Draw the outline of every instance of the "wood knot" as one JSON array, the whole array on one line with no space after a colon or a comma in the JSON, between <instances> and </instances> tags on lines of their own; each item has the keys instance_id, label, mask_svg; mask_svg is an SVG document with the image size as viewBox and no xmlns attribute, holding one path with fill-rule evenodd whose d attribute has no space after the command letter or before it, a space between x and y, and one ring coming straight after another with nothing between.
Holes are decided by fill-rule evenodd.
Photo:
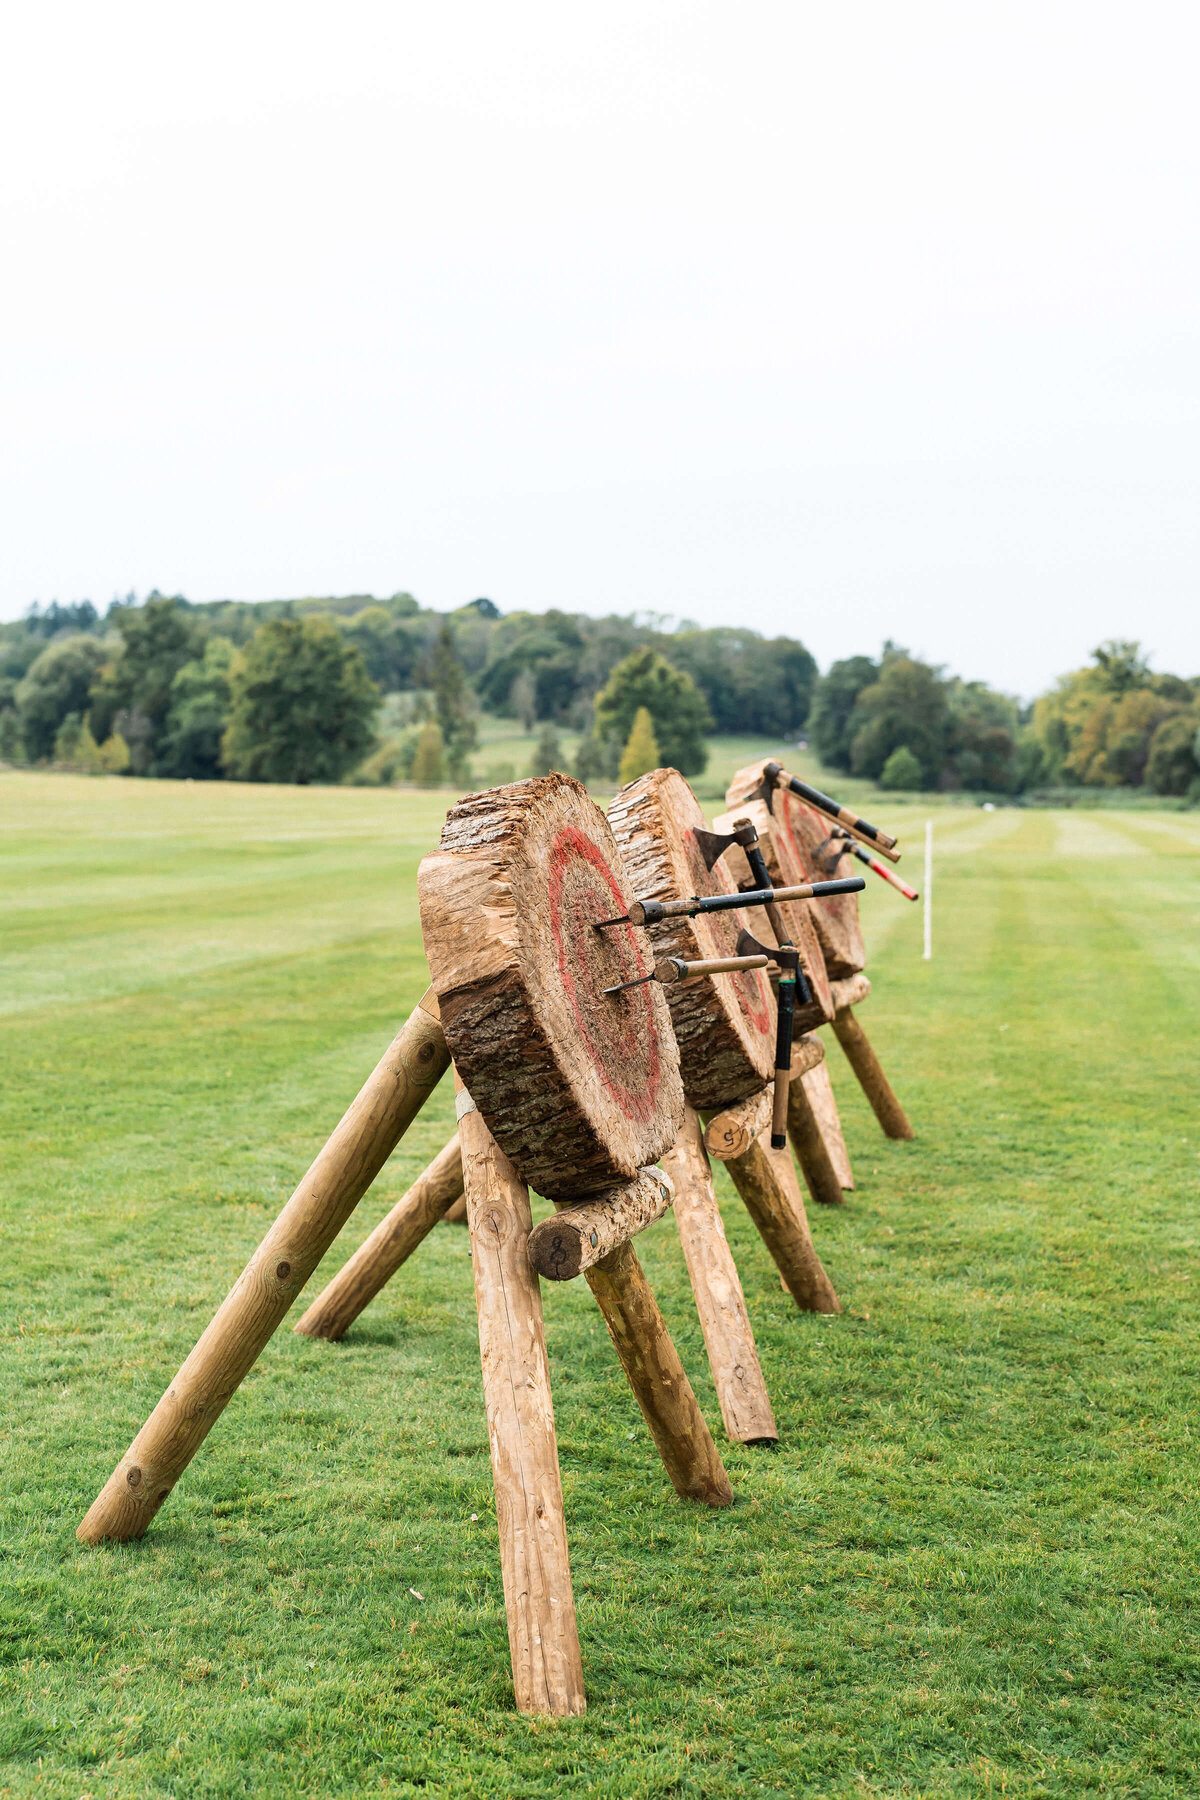
<instances>
[{"instance_id":1,"label":"wood knot","mask_svg":"<svg viewBox=\"0 0 1200 1800\"><path fill-rule=\"evenodd\" d=\"M419 1047L417 1053L417 1059L419 1063L427 1065L433 1058L436 1052L436 1046L431 1042L426 1042Z\"/></svg>"},{"instance_id":2,"label":"wood knot","mask_svg":"<svg viewBox=\"0 0 1200 1800\"><path fill-rule=\"evenodd\" d=\"M275 1272L277 1279L282 1282L287 1280L291 1273L291 1264L285 1260L281 1260L277 1266Z\"/></svg>"},{"instance_id":3,"label":"wood knot","mask_svg":"<svg viewBox=\"0 0 1200 1800\"><path fill-rule=\"evenodd\" d=\"M140 1486L142 1479L142 1470L137 1467L132 1467L127 1473L126 1480L129 1487L136 1490Z\"/></svg>"}]
</instances>

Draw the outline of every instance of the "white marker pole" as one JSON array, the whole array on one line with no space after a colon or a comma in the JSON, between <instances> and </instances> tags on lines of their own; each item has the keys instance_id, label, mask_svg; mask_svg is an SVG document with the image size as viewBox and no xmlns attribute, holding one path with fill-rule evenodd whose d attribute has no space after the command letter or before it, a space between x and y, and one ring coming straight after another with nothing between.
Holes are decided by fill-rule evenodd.
<instances>
[{"instance_id":1,"label":"white marker pole","mask_svg":"<svg viewBox=\"0 0 1200 1800\"><path fill-rule=\"evenodd\" d=\"M933 821L929 818L926 822L925 840L924 909L924 943L923 960L932 960L932 880L933 858Z\"/></svg>"}]
</instances>

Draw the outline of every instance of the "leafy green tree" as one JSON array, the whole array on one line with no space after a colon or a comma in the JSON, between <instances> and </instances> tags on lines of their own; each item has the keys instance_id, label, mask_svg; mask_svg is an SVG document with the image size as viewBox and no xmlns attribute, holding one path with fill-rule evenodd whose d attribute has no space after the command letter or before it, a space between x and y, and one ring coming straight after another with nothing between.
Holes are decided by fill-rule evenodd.
<instances>
[{"instance_id":1,"label":"leafy green tree","mask_svg":"<svg viewBox=\"0 0 1200 1800\"><path fill-rule=\"evenodd\" d=\"M529 770L530 776L540 776L562 768L563 760L559 735L553 724L547 720L539 731Z\"/></svg>"},{"instance_id":2,"label":"leafy green tree","mask_svg":"<svg viewBox=\"0 0 1200 1800\"><path fill-rule=\"evenodd\" d=\"M1200 773L1200 734L1196 713L1175 713L1159 724L1150 743L1145 770L1146 785L1160 795L1187 795Z\"/></svg>"},{"instance_id":3,"label":"leafy green tree","mask_svg":"<svg viewBox=\"0 0 1200 1800\"><path fill-rule=\"evenodd\" d=\"M1139 642L1128 640L1108 640L1092 652L1101 687L1106 692L1118 696L1149 685L1153 679Z\"/></svg>"},{"instance_id":4,"label":"leafy green tree","mask_svg":"<svg viewBox=\"0 0 1200 1800\"><path fill-rule=\"evenodd\" d=\"M644 707L650 715L663 764L679 769L685 776L702 773L709 759L705 737L713 721L707 703L690 676L673 667L659 652L642 648L617 665L595 701L596 734L602 740L622 746L627 743L638 709Z\"/></svg>"},{"instance_id":5,"label":"leafy green tree","mask_svg":"<svg viewBox=\"0 0 1200 1800\"><path fill-rule=\"evenodd\" d=\"M156 774L159 747L172 699L172 684L181 667L201 654L202 630L184 601L154 593L142 607L117 606L108 615L123 641L123 650L113 668L105 698L112 697L114 722L120 718L122 731L129 741L134 774Z\"/></svg>"},{"instance_id":6,"label":"leafy green tree","mask_svg":"<svg viewBox=\"0 0 1200 1800\"><path fill-rule=\"evenodd\" d=\"M449 775L454 780L465 778L467 771L467 754L477 741L474 698L456 650L453 628L445 621L439 630L430 658L430 682Z\"/></svg>"},{"instance_id":7,"label":"leafy green tree","mask_svg":"<svg viewBox=\"0 0 1200 1800\"><path fill-rule=\"evenodd\" d=\"M231 675L236 652L231 640L215 635L205 643L203 657L186 662L173 677L169 707L159 745L156 769L161 776L202 780L219 779L224 775L221 747L232 699Z\"/></svg>"},{"instance_id":8,"label":"leafy green tree","mask_svg":"<svg viewBox=\"0 0 1200 1800\"><path fill-rule=\"evenodd\" d=\"M77 714L69 714L60 728L55 740L54 759L56 766L78 773L94 774L101 772L102 764L98 748L85 718Z\"/></svg>"},{"instance_id":9,"label":"leafy green tree","mask_svg":"<svg viewBox=\"0 0 1200 1800\"><path fill-rule=\"evenodd\" d=\"M950 716L947 685L937 670L891 647L886 651L878 680L860 692L851 715L851 768L854 773L878 779L893 750L905 745L916 758L922 771L922 786L931 787L937 783L948 757Z\"/></svg>"},{"instance_id":10,"label":"leafy green tree","mask_svg":"<svg viewBox=\"0 0 1200 1800\"><path fill-rule=\"evenodd\" d=\"M619 780L623 785L660 766L659 751L650 711L642 705L636 712L628 739L623 751L619 768Z\"/></svg>"},{"instance_id":11,"label":"leafy green tree","mask_svg":"<svg viewBox=\"0 0 1200 1800\"><path fill-rule=\"evenodd\" d=\"M430 719L425 724L418 735L412 769L412 779L417 785L430 787L439 785L444 780L443 753L443 740L440 727L436 719Z\"/></svg>"},{"instance_id":12,"label":"leafy green tree","mask_svg":"<svg viewBox=\"0 0 1200 1800\"><path fill-rule=\"evenodd\" d=\"M85 634L71 634L53 639L37 657L15 690L15 703L27 755L31 762L49 758L54 753L56 737L65 720L73 714L81 718L87 709L92 685L110 655L101 639Z\"/></svg>"},{"instance_id":13,"label":"leafy green tree","mask_svg":"<svg viewBox=\"0 0 1200 1800\"><path fill-rule=\"evenodd\" d=\"M231 710L221 749L225 768L237 779L289 783L338 782L362 759L373 743L373 722L380 696L367 674L360 650L347 643L333 622L315 616L297 620L277 619L259 628L248 645L241 663L231 670Z\"/></svg>"},{"instance_id":14,"label":"leafy green tree","mask_svg":"<svg viewBox=\"0 0 1200 1800\"><path fill-rule=\"evenodd\" d=\"M851 768L852 717L859 694L879 680L880 665L867 656L856 656L833 663L827 674L816 683L809 720L809 735L820 759L828 767L846 772Z\"/></svg>"},{"instance_id":15,"label":"leafy green tree","mask_svg":"<svg viewBox=\"0 0 1200 1800\"><path fill-rule=\"evenodd\" d=\"M979 682L952 681L946 685L950 714L947 761L940 778L941 785L957 785L970 791L1011 792L1017 783L1016 742L1019 716L1016 702Z\"/></svg>"},{"instance_id":16,"label":"leafy green tree","mask_svg":"<svg viewBox=\"0 0 1200 1800\"><path fill-rule=\"evenodd\" d=\"M121 733L113 731L98 748L98 759L101 770L106 773L123 775L129 772L131 759L128 747Z\"/></svg>"},{"instance_id":17,"label":"leafy green tree","mask_svg":"<svg viewBox=\"0 0 1200 1800\"><path fill-rule=\"evenodd\" d=\"M533 680L527 669L521 669L515 677L511 685L508 696L508 710L521 721L524 731L530 735L537 717L535 688Z\"/></svg>"},{"instance_id":18,"label":"leafy green tree","mask_svg":"<svg viewBox=\"0 0 1200 1800\"><path fill-rule=\"evenodd\" d=\"M598 739L593 731L584 735L578 744L572 773L582 782L589 785L616 778L616 772L611 765L610 746Z\"/></svg>"},{"instance_id":19,"label":"leafy green tree","mask_svg":"<svg viewBox=\"0 0 1200 1800\"><path fill-rule=\"evenodd\" d=\"M654 645L678 668L691 675L707 700L717 731L735 733L753 732L778 739L796 734L806 723L817 673L816 662L802 643L784 636L767 639L751 629L722 627L707 629L685 627L670 635L657 637Z\"/></svg>"},{"instance_id":20,"label":"leafy green tree","mask_svg":"<svg viewBox=\"0 0 1200 1800\"><path fill-rule=\"evenodd\" d=\"M925 785L922 766L915 755L905 746L900 746L890 753L879 776L880 786L890 791L910 791L919 790Z\"/></svg>"},{"instance_id":21,"label":"leafy green tree","mask_svg":"<svg viewBox=\"0 0 1200 1800\"><path fill-rule=\"evenodd\" d=\"M14 704L0 704L0 762L9 763L16 763L24 760L24 746L19 717Z\"/></svg>"}]
</instances>

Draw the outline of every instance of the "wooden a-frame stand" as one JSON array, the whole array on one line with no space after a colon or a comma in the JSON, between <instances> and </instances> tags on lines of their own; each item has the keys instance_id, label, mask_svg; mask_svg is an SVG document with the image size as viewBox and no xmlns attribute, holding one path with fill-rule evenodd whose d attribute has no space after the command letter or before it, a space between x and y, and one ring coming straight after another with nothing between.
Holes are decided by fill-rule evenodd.
<instances>
[{"instance_id":1,"label":"wooden a-frame stand","mask_svg":"<svg viewBox=\"0 0 1200 1800\"><path fill-rule=\"evenodd\" d=\"M520 1711L571 1714L585 1709L538 1278L532 1262L529 1192L456 1073L459 1152L469 1225L515 1698ZM451 1062L439 1004L432 988L423 998L300 1184L82 1521L77 1534L85 1543L142 1536L319 1261ZM671 1185L646 1168L631 1183L593 1193L581 1203L558 1202L565 1215L591 1213L597 1222L584 1246L584 1272L672 1484L679 1495L722 1508L734 1499L728 1476L629 1237L666 1208ZM562 779L524 784L511 809L518 819L539 800L569 847L587 834L552 817L554 805L591 807L583 790ZM443 1194L457 1184L450 1147L424 1181L424 1217L437 1216ZM511 1075L512 1047L493 1081L491 1054L469 1038L475 1074L496 1092ZM604 1123L593 1102L571 1141L577 1157ZM593 840L578 863L588 877L604 864ZM664 1008L654 1027L667 1033L660 1054L675 1055ZM541 1171L553 1169L554 1139L539 1149ZM679 1078L664 1064L665 1096Z\"/></svg>"}]
</instances>

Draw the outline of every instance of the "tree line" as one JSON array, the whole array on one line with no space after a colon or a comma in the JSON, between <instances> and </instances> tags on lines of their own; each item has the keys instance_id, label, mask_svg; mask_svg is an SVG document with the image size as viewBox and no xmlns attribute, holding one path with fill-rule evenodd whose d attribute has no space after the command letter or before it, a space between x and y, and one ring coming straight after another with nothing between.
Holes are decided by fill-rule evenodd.
<instances>
[{"instance_id":1,"label":"tree line","mask_svg":"<svg viewBox=\"0 0 1200 1800\"><path fill-rule=\"evenodd\" d=\"M480 707L542 727L542 759L559 757L556 728L567 724L582 734L575 762L584 779L615 778L638 708L650 709L662 755L693 775L705 768L708 735L733 713L718 678L723 658L746 710L740 728L776 736L798 730L806 716L817 664L799 642L742 631L664 630L662 624L615 617L599 620L558 613L505 615L483 598L447 616L424 610L407 594L386 602L328 601L192 604L154 592L141 605L131 596L100 615L90 602L30 609L22 621L0 627L0 760L154 777L309 782L467 781ZM381 732L378 717L386 696L389 716Z\"/></svg>"},{"instance_id":2,"label":"tree line","mask_svg":"<svg viewBox=\"0 0 1200 1800\"><path fill-rule=\"evenodd\" d=\"M1095 649L1090 665L1061 677L1050 691L1027 707L979 682L965 682L889 643L878 659L863 656L837 661L815 685L808 735L826 766L871 779L890 789L957 789L1001 795L1083 788L1144 788L1159 795L1200 797L1200 679L1153 673L1136 641L1111 641Z\"/></svg>"},{"instance_id":3,"label":"tree line","mask_svg":"<svg viewBox=\"0 0 1200 1800\"><path fill-rule=\"evenodd\" d=\"M712 733L748 735L782 744L806 732L824 764L894 789L956 789L1000 795L1093 786L1145 787L1159 794L1200 794L1200 680L1153 674L1136 643L1110 643L1028 708L981 682L966 682L888 642L879 656L836 661L824 675L799 639L641 617L510 613L481 598L447 615L425 609L411 596L195 604L154 593L140 605L132 595L100 614L90 602L30 608L23 620L0 627L0 760L149 776L306 782L468 782L480 709L516 719L537 736L534 764L562 767L559 729L580 733L572 767L584 781L614 780L649 754L691 776L703 772Z\"/></svg>"}]
</instances>

